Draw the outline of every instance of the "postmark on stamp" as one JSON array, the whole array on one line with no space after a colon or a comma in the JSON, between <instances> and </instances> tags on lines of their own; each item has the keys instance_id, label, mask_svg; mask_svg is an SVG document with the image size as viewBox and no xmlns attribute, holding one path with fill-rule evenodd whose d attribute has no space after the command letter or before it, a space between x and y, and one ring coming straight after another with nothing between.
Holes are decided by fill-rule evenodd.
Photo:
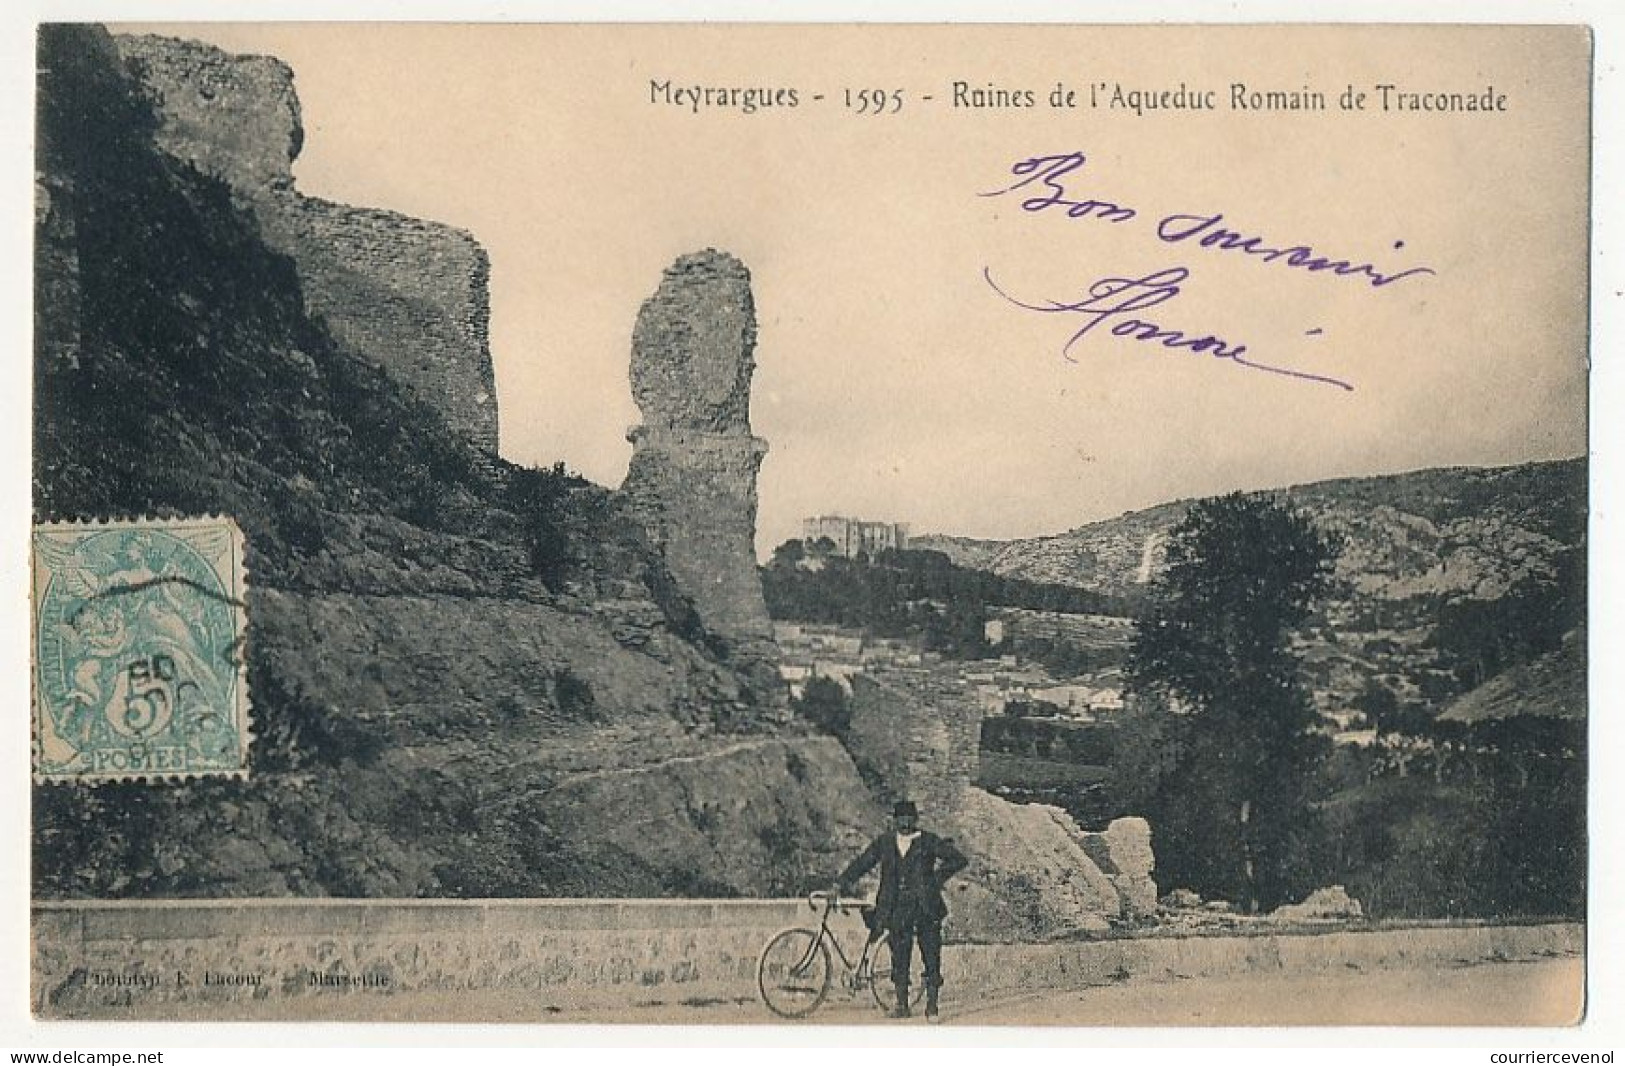
<instances>
[{"instance_id":1,"label":"postmark on stamp","mask_svg":"<svg viewBox=\"0 0 1625 1066\"><path fill-rule=\"evenodd\" d=\"M34 773L36 781L100 781L246 775L251 734L244 645L247 624L242 533L228 517L177 520L142 519L101 523L36 524L33 535Z\"/></svg>"}]
</instances>

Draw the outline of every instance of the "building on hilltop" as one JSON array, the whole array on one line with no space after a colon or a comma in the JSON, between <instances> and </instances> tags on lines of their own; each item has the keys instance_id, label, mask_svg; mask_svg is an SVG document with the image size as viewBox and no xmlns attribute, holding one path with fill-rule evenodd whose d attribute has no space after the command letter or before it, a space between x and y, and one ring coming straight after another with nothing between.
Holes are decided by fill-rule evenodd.
<instances>
[{"instance_id":1,"label":"building on hilltop","mask_svg":"<svg viewBox=\"0 0 1625 1066\"><path fill-rule=\"evenodd\" d=\"M826 538L835 544L838 553L847 558L855 558L860 552L872 557L887 549L902 550L908 547L908 525L903 523L872 522L840 516L814 516L802 520L802 539L810 543Z\"/></svg>"}]
</instances>

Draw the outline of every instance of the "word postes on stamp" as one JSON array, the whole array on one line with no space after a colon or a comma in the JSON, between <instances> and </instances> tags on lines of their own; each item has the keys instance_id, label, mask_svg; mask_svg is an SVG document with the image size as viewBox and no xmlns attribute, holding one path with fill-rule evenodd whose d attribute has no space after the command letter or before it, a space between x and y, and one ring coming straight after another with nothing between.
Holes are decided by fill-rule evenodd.
<instances>
[{"instance_id":1,"label":"word postes on stamp","mask_svg":"<svg viewBox=\"0 0 1625 1066\"><path fill-rule=\"evenodd\" d=\"M246 774L251 733L244 647L246 620L243 535L228 517L36 525L33 535L34 707L34 774L36 781L102 781Z\"/></svg>"}]
</instances>

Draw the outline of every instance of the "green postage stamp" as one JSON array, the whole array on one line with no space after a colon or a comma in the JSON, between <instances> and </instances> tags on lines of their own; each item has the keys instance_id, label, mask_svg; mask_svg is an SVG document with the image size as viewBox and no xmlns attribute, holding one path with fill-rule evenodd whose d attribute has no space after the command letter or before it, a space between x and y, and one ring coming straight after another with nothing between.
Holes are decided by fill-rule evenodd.
<instances>
[{"instance_id":1,"label":"green postage stamp","mask_svg":"<svg viewBox=\"0 0 1625 1066\"><path fill-rule=\"evenodd\" d=\"M251 731L244 648L246 617L242 533L228 517L43 524L33 532L34 774L37 781L102 781L246 774Z\"/></svg>"}]
</instances>

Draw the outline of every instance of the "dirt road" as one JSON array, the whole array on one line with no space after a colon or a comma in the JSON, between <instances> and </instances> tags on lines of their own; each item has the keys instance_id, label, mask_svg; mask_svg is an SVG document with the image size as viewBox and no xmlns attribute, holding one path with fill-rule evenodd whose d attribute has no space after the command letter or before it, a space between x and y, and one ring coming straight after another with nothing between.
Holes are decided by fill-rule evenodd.
<instances>
[{"instance_id":1,"label":"dirt road","mask_svg":"<svg viewBox=\"0 0 1625 1066\"><path fill-rule=\"evenodd\" d=\"M1341 971L1325 973L1261 974L1164 982L1131 982L955 1011L960 1024L1071 1025L1089 1026L1384 1025L1514 1026L1566 1024L1578 1021L1583 1004L1584 962L1576 957L1532 962L1488 963L1452 969Z\"/></svg>"},{"instance_id":2,"label":"dirt road","mask_svg":"<svg viewBox=\"0 0 1625 1066\"><path fill-rule=\"evenodd\" d=\"M1562 1025L1577 1020L1583 1001L1585 962L1576 956L1517 962L1493 962L1453 967L1277 972L1170 980L1126 979L1118 983L989 999L950 982L942 998L946 1025L1108 1027L1292 1025L1473 1026ZM490 988L477 993L414 992L358 999L349 996L309 997L296 1002L248 999L228 1011L209 1007L197 1019L338 1021L363 1019L384 1022L462 1022L667 1025L925 1025L923 1018L891 1022L877 1010L866 989L858 996L837 990L810 1020L786 1023L772 1015L754 996L570 1008L541 1005L532 992ZM116 1018L127 1016L112 1008L98 1016ZM152 1019L152 1013L132 1012L126 1017ZM184 1010L163 1017L189 1018Z\"/></svg>"},{"instance_id":3,"label":"dirt road","mask_svg":"<svg viewBox=\"0 0 1625 1066\"><path fill-rule=\"evenodd\" d=\"M1445 969L1336 970L1323 973L1257 974L1164 981L1128 980L1122 983L984 1002L966 1001L973 993L949 986L944 995L944 1023L953 1025L1162 1026L1331 1025L1424 1026L1524 1026L1570 1024L1578 1019L1583 1005L1584 961L1576 957L1523 962L1495 962ZM751 1025L774 1022L764 1007L754 1000L551 1015L549 1021L594 1023ZM923 1019L889 1022L866 997L854 1000L835 997L809 1021L789 1024L924 1025Z\"/></svg>"}]
</instances>

